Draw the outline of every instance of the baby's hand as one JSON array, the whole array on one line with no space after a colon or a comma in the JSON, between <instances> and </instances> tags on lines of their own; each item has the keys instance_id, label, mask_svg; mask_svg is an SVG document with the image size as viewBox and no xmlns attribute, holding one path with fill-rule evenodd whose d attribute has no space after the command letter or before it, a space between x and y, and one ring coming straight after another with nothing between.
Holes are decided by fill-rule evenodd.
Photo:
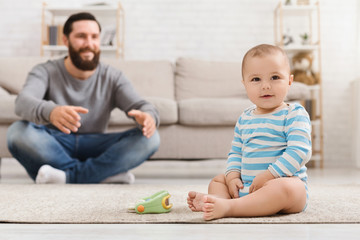
<instances>
[{"instance_id":1,"label":"baby's hand","mask_svg":"<svg viewBox=\"0 0 360 240\"><path fill-rule=\"evenodd\" d=\"M239 189L241 189L243 188L243 184L240 178L240 174L236 172L230 172L226 177L226 184L228 188L229 193L232 198L239 198Z\"/></svg>"},{"instance_id":2,"label":"baby's hand","mask_svg":"<svg viewBox=\"0 0 360 240\"><path fill-rule=\"evenodd\" d=\"M271 173L269 170L267 170L257 175L254 179L251 185L250 184L249 193L250 193L254 192L262 187L266 182L275 178Z\"/></svg>"}]
</instances>

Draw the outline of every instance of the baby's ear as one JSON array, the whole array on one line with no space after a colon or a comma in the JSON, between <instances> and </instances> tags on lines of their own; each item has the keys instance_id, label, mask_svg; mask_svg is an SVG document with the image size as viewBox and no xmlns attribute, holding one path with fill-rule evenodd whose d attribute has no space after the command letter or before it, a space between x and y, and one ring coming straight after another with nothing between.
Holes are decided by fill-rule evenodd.
<instances>
[{"instance_id":1,"label":"baby's ear","mask_svg":"<svg viewBox=\"0 0 360 240\"><path fill-rule=\"evenodd\" d=\"M292 73L289 78L289 86L292 84L294 76Z\"/></svg>"}]
</instances>

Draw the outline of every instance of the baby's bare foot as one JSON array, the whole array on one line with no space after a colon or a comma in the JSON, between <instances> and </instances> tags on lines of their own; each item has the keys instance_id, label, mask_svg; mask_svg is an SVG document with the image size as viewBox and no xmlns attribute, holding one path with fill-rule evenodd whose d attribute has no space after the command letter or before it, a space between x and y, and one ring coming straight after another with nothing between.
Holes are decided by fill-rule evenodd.
<instances>
[{"instance_id":1,"label":"baby's bare foot","mask_svg":"<svg viewBox=\"0 0 360 240\"><path fill-rule=\"evenodd\" d=\"M188 193L187 204L188 202L188 207L193 211L202 211L203 206L203 202L202 199L205 194L197 192L191 191Z\"/></svg>"},{"instance_id":2,"label":"baby's bare foot","mask_svg":"<svg viewBox=\"0 0 360 240\"><path fill-rule=\"evenodd\" d=\"M230 199L225 199L219 198L209 195L205 195L202 199L203 203L203 207L202 209L204 213L203 216L204 220L209 220L221 218L225 217L230 216L231 207L230 207L229 203Z\"/></svg>"}]
</instances>

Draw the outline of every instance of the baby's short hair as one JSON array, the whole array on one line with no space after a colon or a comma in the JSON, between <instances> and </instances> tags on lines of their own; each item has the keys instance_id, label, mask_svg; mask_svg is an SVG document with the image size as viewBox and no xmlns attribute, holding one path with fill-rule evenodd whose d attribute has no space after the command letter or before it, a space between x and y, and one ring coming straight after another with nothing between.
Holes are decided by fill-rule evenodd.
<instances>
[{"instance_id":1,"label":"baby's short hair","mask_svg":"<svg viewBox=\"0 0 360 240\"><path fill-rule=\"evenodd\" d=\"M252 48L244 55L242 63L242 75L245 65L245 64L248 58L253 57L260 57L276 53L281 53L284 57L286 61L289 66L289 70L290 68L290 64L287 55L283 49L277 46L268 44L261 44Z\"/></svg>"}]
</instances>

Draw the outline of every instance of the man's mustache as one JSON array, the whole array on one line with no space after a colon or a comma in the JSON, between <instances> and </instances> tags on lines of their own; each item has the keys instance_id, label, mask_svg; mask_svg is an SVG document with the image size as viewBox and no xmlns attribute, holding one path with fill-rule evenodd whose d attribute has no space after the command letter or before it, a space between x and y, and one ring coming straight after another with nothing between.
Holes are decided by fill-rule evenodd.
<instances>
[{"instance_id":1,"label":"man's mustache","mask_svg":"<svg viewBox=\"0 0 360 240\"><path fill-rule=\"evenodd\" d=\"M80 53L84 52L88 52L89 51L95 54L97 53L95 50L88 47L84 48L80 48L78 52Z\"/></svg>"}]
</instances>

